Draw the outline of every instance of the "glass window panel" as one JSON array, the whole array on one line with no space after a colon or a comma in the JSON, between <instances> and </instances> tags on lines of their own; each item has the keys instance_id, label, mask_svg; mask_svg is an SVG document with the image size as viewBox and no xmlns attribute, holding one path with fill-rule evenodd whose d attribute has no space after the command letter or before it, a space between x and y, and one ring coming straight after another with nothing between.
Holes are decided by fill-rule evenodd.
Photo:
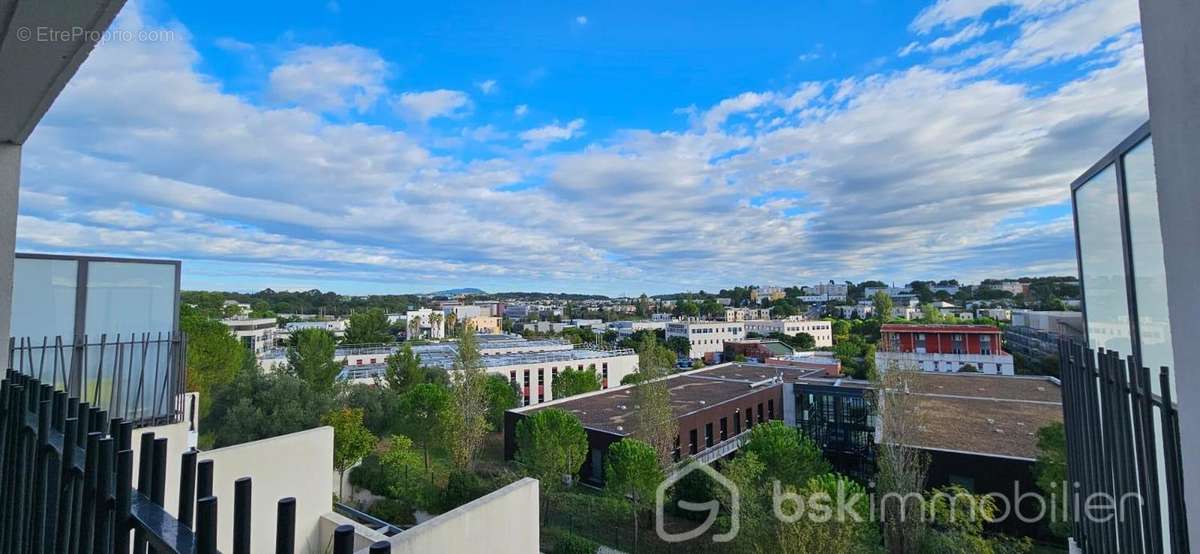
<instances>
[{"instance_id":1,"label":"glass window panel","mask_svg":"<svg viewBox=\"0 0 1200 554\"><path fill-rule=\"evenodd\" d=\"M1132 255L1142 360L1145 365L1152 368L1164 366L1174 368L1167 300L1167 293L1153 154L1151 141L1146 139L1125 155L1126 186Z\"/></svg>"},{"instance_id":2,"label":"glass window panel","mask_svg":"<svg viewBox=\"0 0 1200 554\"><path fill-rule=\"evenodd\" d=\"M98 336L103 333L114 335L119 333L125 336L132 334L170 332L174 330L176 266L172 264L122 262L90 262L88 269L88 287L85 332L90 336Z\"/></svg>"},{"instance_id":3,"label":"glass window panel","mask_svg":"<svg viewBox=\"0 0 1200 554\"><path fill-rule=\"evenodd\" d=\"M75 306L77 271L77 262L68 260L17 258L14 265L13 295L10 336L18 338L29 338L39 345L44 337L50 337L51 342L59 335L69 344L74 334Z\"/></svg>"},{"instance_id":4,"label":"glass window panel","mask_svg":"<svg viewBox=\"0 0 1200 554\"><path fill-rule=\"evenodd\" d=\"M1115 169L1111 165L1075 191L1082 278L1087 318L1088 341L1091 347L1115 350L1123 354L1131 353L1130 330L1117 189Z\"/></svg>"},{"instance_id":5,"label":"glass window panel","mask_svg":"<svg viewBox=\"0 0 1200 554\"><path fill-rule=\"evenodd\" d=\"M91 344L86 353L84 372L85 393L114 399L108 409L132 419L163 415L170 406L169 399L162 395L172 381L170 350L168 342L156 342L160 335L165 341L174 329L176 289L176 265L170 264L127 262L88 262L87 307L85 318L85 331ZM101 335L107 335L108 347L99 346ZM150 342L143 348L142 335L148 333ZM113 345L118 336L122 342Z\"/></svg>"}]
</instances>

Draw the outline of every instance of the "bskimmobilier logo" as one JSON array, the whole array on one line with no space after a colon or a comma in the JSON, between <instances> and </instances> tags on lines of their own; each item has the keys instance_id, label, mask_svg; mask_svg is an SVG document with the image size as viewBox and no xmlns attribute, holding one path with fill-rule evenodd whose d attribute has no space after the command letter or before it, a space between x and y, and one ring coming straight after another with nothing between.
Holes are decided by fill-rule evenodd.
<instances>
[{"instance_id":1,"label":"bskimmobilier logo","mask_svg":"<svg viewBox=\"0 0 1200 554\"><path fill-rule=\"evenodd\" d=\"M728 532L712 535L713 542L729 542L738 536L740 525L740 492L736 484L708 465L697 461L692 461L675 472L661 483L656 490L655 516L657 534L662 541L675 543L688 541L704 535L717 520L721 509L721 502L717 499L704 502L694 502L678 499L678 508L693 512L708 512L705 520L696 528L685 532L675 533L667 531L665 513L667 491L670 487L693 471L701 471L707 474L713 482L726 489L729 493L730 526Z\"/></svg>"}]
</instances>

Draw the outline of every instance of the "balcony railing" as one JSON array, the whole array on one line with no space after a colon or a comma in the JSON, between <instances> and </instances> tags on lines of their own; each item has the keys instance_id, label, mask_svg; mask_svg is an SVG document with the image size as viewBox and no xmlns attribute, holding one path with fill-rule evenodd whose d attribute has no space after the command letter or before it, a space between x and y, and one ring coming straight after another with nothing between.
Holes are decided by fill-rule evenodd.
<instances>
[{"instance_id":1,"label":"balcony railing","mask_svg":"<svg viewBox=\"0 0 1200 554\"><path fill-rule=\"evenodd\" d=\"M180 462L178 519L164 509L167 473L167 440L146 432L140 437L138 480L133 482L134 448L131 423L67 394L65 390L10 369L0 383L0 554L87 552L124 553L128 552L166 554L216 554L218 497L213 496L213 461L197 462L198 451L192 449L183 454ZM251 479L245 478L235 481L233 503L232 554L251 554ZM277 504L276 553L291 554L295 552L296 499L283 497ZM333 554L354 553L355 528L344 524L333 533ZM368 549L372 553L390 553L390 544L378 541Z\"/></svg>"},{"instance_id":2,"label":"balcony railing","mask_svg":"<svg viewBox=\"0 0 1200 554\"><path fill-rule=\"evenodd\" d=\"M1154 372L1143 366L1132 356L1123 359L1117 352L1102 350L1095 352L1073 342L1065 341L1059 344L1062 375L1064 419L1067 443L1067 470L1072 493L1069 504L1086 513L1094 499L1116 500L1117 516L1110 519L1073 514L1073 536L1083 551L1089 553L1188 552L1188 533L1183 495L1183 479L1177 406L1173 400L1168 367ZM1137 500L1133 515L1123 513L1130 499Z\"/></svg>"},{"instance_id":3,"label":"balcony railing","mask_svg":"<svg viewBox=\"0 0 1200 554\"><path fill-rule=\"evenodd\" d=\"M13 369L104 411L113 417L132 422L138 427L181 421L185 408L187 339L183 333L144 333L125 335L78 336L73 342L60 337L11 338L9 344L9 360Z\"/></svg>"}]
</instances>

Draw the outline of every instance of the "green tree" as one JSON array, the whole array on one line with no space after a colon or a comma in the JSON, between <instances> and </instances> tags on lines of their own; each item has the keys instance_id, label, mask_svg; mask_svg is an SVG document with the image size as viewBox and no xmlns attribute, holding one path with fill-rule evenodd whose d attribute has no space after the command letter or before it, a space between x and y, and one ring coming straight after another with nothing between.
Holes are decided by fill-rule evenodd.
<instances>
[{"instance_id":1,"label":"green tree","mask_svg":"<svg viewBox=\"0 0 1200 554\"><path fill-rule=\"evenodd\" d=\"M1063 494L1068 479L1065 428L1063 423L1059 422L1042 427L1037 432L1037 443L1039 455L1033 469L1036 483L1048 497L1061 498L1061 504L1055 508L1056 512L1068 516L1060 518L1052 518L1050 529L1056 535L1064 538L1070 535L1071 529L1069 522L1074 518L1070 516L1068 495Z\"/></svg>"},{"instance_id":2,"label":"green tree","mask_svg":"<svg viewBox=\"0 0 1200 554\"><path fill-rule=\"evenodd\" d=\"M452 416L450 449L452 462L457 469L464 470L470 467L489 427L486 383L487 375L484 369L474 333L464 333L458 343L457 353L450 381Z\"/></svg>"},{"instance_id":3,"label":"green tree","mask_svg":"<svg viewBox=\"0 0 1200 554\"><path fill-rule=\"evenodd\" d=\"M393 338L390 332L390 326L385 313L380 309L374 308L352 314L347 325L343 342L347 344L372 344L392 342Z\"/></svg>"},{"instance_id":4,"label":"green tree","mask_svg":"<svg viewBox=\"0 0 1200 554\"><path fill-rule=\"evenodd\" d=\"M245 358L254 358L231 333L228 327L218 321L209 318L185 306L181 311L180 324L181 330L187 334L187 367L188 391L200 391L201 407L201 415L206 416L212 400L211 395L213 387L230 382L245 363Z\"/></svg>"},{"instance_id":5,"label":"green tree","mask_svg":"<svg viewBox=\"0 0 1200 554\"><path fill-rule=\"evenodd\" d=\"M288 367L291 372L318 389L330 389L344 365L335 360L336 343L332 334L322 329L309 328L296 331L292 336L292 342L287 351Z\"/></svg>"},{"instance_id":6,"label":"green tree","mask_svg":"<svg viewBox=\"0 0 1200 554\"><path fill-rule=\"evenodd\" d=\"M317 388L292 374L280 372L268 374L257 370L239 372L230 382L214 387L212 404L204 426L206 432L201 441L205 447L223 447L301 431L318 427L322 415L334 408L334 398L331 390Z\"/></svg>"},{"instance_id":7,"label":"green tree","mask_svg":"<svg viewBox=\"0 0 1200 554\"><path fill-rule=\"evenodd\" d=\"M629 501L632 509L634 529L634 544L638 544L639 522L639 514L653 505L657 487L665 478L654 447L637 439L626 437L610 446L605 471L606 489L609 493Z\"/></svg>"},{"instance_id":8,"label":"green tree","mask_svg":"<svg viewBox=\"0 0 1200 554\"><path fill-rule=\"evenodd\" d=\"M387 436L396 430L396 415L400 409L401 395L387 387L382 387L359 383L349 383L344 386L336 388L338 392L337 399L343 407L355 408L362 410L364 415L363 419L367 429L377 436Z\"/></svg>"},{"instance_id":9,"label":"green tree","mask_svg":"<svg viewBox=\"0 0 1200 554\"><path fill-rule=\"evenodd\" d=\"M487 401L487 418L490 428L495 432L503 429L505 412L518 406L520 398L515 384L502 376L493 374L487 376L485 387L485 394Z\"/></svg>"},{"instance_id":10,"label":"green tree","mask_svg":"<svg viewBox=\"0 0 1200 554\"><path fill-rule=\"evenodd\" d=\"M816 347L816 342L814 337L810 334L801 332L795 336L793 346L802 350L810 350Z\"/></svg>"},{"instance_id":11,"label":"green tree","mask_svg":"<svg viewBox=\"0 0 1200 554\"><path fill-rule=\"evenodd\" d=\"M667 339L666 346L678 356L681 357L690 357L691 348L691 344L688 338L679 336L674 336Z\"/></svg>"},{"instance_id":12,"label":"green tree","mask_svg":"<svg viewBox=\"0 0 1200 554\"><path fill-rule=\"evenodd\" d=\"M868 519L857 520L854 514L871 514L871 508L868 493L863 486L844 476L833 473L827 473L809 479L798 491L800 497L807 500L806 514L791 523L779 522L776 535L778 550L784 552L872 552L877 550L880 539L876 524ZM828 521L824 521L820 511L829 509ZM856 499L851 502L839 505L839 499Z\"/></svg>"},{"instance_id":13,"label":"green tree","mask_svg":"<svg viewBox=\"0 0 1200 554\"><path fill-rule=\"evenodd\" d=\"M404 344L399 351L388 356L385 360L386 364L385 379L389 387L398 393L403 393L418 384L426 382L426 372L422 366L420 356L414 352L408 344Z\"/></svg>"},{"instance_id":14,"label":"green tree","mask_svg":"<svg viewBox=\"0 0 1200 554\"><path fill-rule=\"evenodd\" d=\"M839 319L832 322L831 327L833 338L835 342L839 342L848 338L851 331L851 326L849 322L845 320Z\"/></svg>"},{"instance_id":15,"label":"green tree","mask_svg":"<svg viewBox=\"0 0 1200 554\"><path fill-rule=\"evenodd\" d=\"M566 482L572 482L586 458L588 450L587 435L580 422L573 414L561 409L552 408L538 411L520 421L515 429L518 448L516 459L535 477L541 482L545 494L555 491Z\"/></svg>"},{"instance_id":16,"label":"green tree","mask_svg":"<svg viewBox=\"0 0 1200 554\"><path fill-rule=\"evenodd\" d=\"M828 472L831 468L825 459L819 446L797 429L777 420L773 420L754 426L751 430L747 444L742 447L743 451L753 453L765 464L768 477L779 480L783 483L798 487L802 485L811 478Z\"/></svg>"},{"instance_id":17,"label":"green tree","mask_svg":"<svg viewBox=\"0 0 1200 554\"><path fill-rule=\"evenodd\" d=\"M678 433L678 422L675 417L671 406L669 385L664 378L668 375L675 362L675 354L652 338L646 337L639 355L639 364L637 382L633 389L632 394L636 408L635 415L637 435L655 449L661 466L665 468L670 466L673 462L674 441Z\"/></svg>"},{"instance_id":18,"label":"green tree","mask_svg":"<svg viewBox=\"0 0 1200 554\"><path fill-rule=\"evenodd\" d=\"M334 449L334 469L339 473L339 497L344 496L344 490L345 472L360 461L375 448L378 439L368 431L363 422L363 414L362 410L350 408L342 408L328 413L322 420L323 424L333 427L335 432Z\"/></svg>"},{"instance_id":19,"label":"green tree","mask_svg":"<svg viewBox=\"0 0 1200 554\"><path fill-rule=\"evenodd\" d=\"M429 383L421 383L412 388L401 397L399 417L402 429L422 449L426 472L430 471L430 448L444 437L450 419L451 400L449 392L443 387Z\"/></svg>"},{"instance_id":20,"label":"green tree","mask_svg":"<svg viewBox=\"0 0 1200 554\"><path fill-rule=\"evenodd\" d=\"M892 318L893 302L890 296L885 291L877 291L872 298L872 304L875 317L881 321L887 321Z\"/></svg>"},{"instance_id":21,"label":"green tree","mask_svg":"<svg viewBox=\"0 0 1200 554\"><path fill-rule=\"evenodd\" d=\"M597 372L594 365L590 365L587 369L581 370L568 368L557 375L554 379L552 385L553 398L564 398L602 389L601 376Z\"/></svg>"},{"instance_id":22,"label":"green tree","mask_svg":"<svg viewBox=\"0 0 1200 554\"><path fill-rule=\"evenodd\" d=\"M391 474L400 477L391 487L390 494L399 498L410 499L417 495L417 486L412 477L412 468L420 465L421 456L414 451L414 442L409 437L402 435L392 435L388 441L387 447L380 457L380 462Z\"/></svg>"}]
</instances>

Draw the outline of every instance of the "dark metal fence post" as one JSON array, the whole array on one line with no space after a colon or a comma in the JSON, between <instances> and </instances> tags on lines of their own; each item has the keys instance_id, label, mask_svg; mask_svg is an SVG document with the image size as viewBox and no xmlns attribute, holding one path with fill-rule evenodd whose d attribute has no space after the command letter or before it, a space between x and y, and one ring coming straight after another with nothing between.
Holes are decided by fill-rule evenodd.
<instances>
[{"instance_id":1,"label":"dark metal fence post","mask_svg":"<svg viewBox=\"0 0 1200 554\"><path fill-rule=\"evenodd\" d=\"M193 524L193 520L195 504L197 459L198 452L194 449L190 449L181 456L180 485L178 503L178 514L181 525L191 528Z\"/></svg>"},{"instance_id":2,"label":"dark metal fence post","mask_svg":"<svg viewBox=\"0 0 1200 554\"><path fill-rule=\"evenodd\" d=\"M252 482L249 477L244 477L234 481L234 514L233 537L233 554L250 554L251 534Z\"/></svg>"},{"instance_id":3,"label":"dark metal fence post","mask_svg":"<svg viewBox=\"0 0 1200 554\"><path fill-rule=\"evenodd\" d=\"M296 498L291 497L279 500L277 510L276 545L276 554L294 554L295 532Z\"/></svg>"},{"instance_id":4,"label":"dark metal fence post","mask_svg":"<svg viewBox=\"0 0 1200 554\"><path fill-rule=\"evenodd\" d=\"M216 554L216 540L218 501L216 497L210 496L204 496L197 501L197 518L196 525L197 529L196 544L198 554Z\"/></svg>"},{"instance_id":5,"label":"dark metal fence post","mask_svg":"<svg viewBox=\"0 0 1200 554\"><path fill-rule=\"evenodd\" d=\"M354 528L350 525L339 525L335 530L333 542L333 554L353 554L354 548Z\"/></svg>"}]
</instances>

